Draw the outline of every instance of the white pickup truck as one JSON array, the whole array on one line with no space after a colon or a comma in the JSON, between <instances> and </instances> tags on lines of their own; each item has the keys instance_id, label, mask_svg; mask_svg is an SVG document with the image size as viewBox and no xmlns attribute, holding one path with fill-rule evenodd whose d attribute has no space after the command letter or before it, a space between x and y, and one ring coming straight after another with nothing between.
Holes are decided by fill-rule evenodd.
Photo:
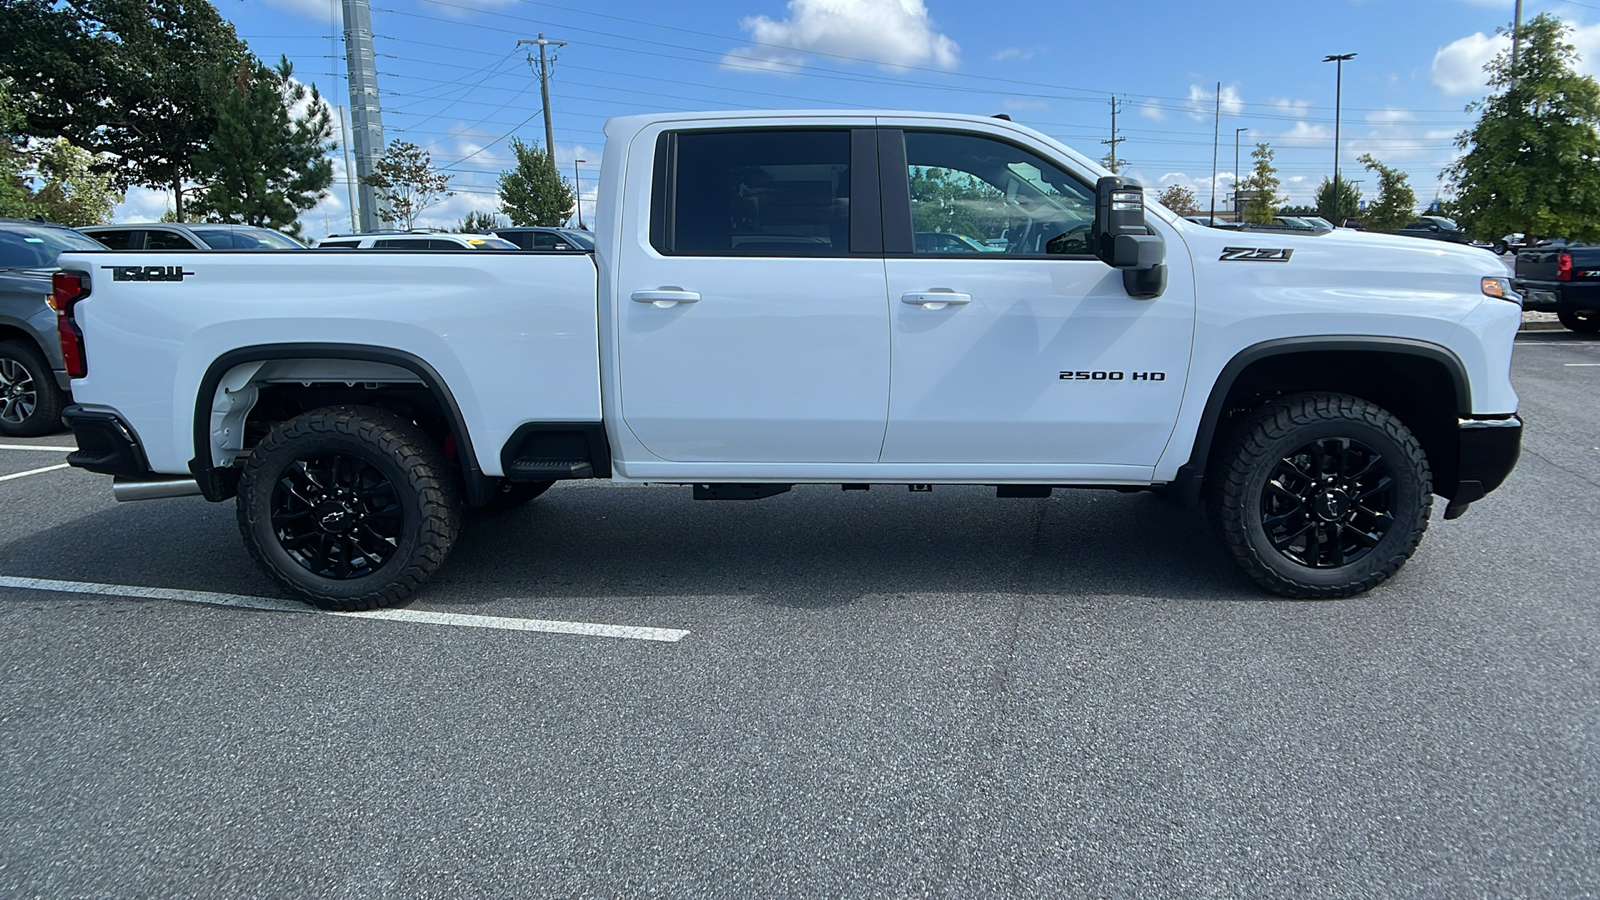
<instances>
[{"instance_id":1,"label":"white pickup truck","mask_svg":"<svg viewBox=\"0 0 1600 900\"><path fill-rule=\"evenodd\" d=\"M608 122L594 255L423 252L65 253L53 296L73 385L74 466L113 475L119 500L199 493L215 502L237 497L238 523L252 555L284 590L322 608L364 609L406 601L446 559L466 508L524 503L562 478L688 484L700 500L761 499L805 482L865 486L995 485L1000 497L1041 497L1060 487L1160 491L1186 503L1205 499L1225 548L1265 588L1292 597L1342 597L1371 588L1398 570L1418 546L1437 493L1452 519L1503 481L1519 457L1521 426L1508 370L1521 307L1498 260L1480 249L1344 230L1314 235L1201 228L1144 201L1143 190L1039 132L1000 118L893 112L744 112L655 115Z\"/></svg>"}]
</instances>

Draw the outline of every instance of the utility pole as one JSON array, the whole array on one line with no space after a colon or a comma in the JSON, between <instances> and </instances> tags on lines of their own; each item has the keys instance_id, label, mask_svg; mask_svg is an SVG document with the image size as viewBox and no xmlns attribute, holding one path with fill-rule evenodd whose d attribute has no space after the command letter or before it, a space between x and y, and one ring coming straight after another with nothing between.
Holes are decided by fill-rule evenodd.
<instances>
[{"instance_id":1,"label":"utility pole","mask_svg":"<svg viewBox=\"0 0 1600 900\"><path fill-rule=\"evenodd\" d=\"M1126 139L1117 137L1117 116L1119 109L1119 101L1114 95L1111 99L1111 139L1100 142L1110 146L1110 163L1108 167L1114 173L1119 172L1116 159L1117 146Z\"/></svg>"},{"instance_id":2,"label":"utility pole","mask_svg":"<svg viewBox=\"0 0 1600 900\"><path fill-rule=\"evenodd\" d=\"M1210 225L1215 226L1218 148L1220 131L1220 91L1221 85L1219 80L1216 91L1216 109L1214 123L1214 133L1213 166L1211 180Z\"/></svg>"},{"instance_id":3,"label":"utility pole","mask_svg":"<svg viewBox=\"0 0 1600 900\"><path fill-rule=\"evenodd\" d=\"M371 175L385 145L383 131L369 0L342 0L342 6L356 171L359 182L360 231L368 232L377 230L389 221L387 210L380 210L374 189L364 181Z\"/></svg>"},{"instance_id":4,"label":"utility pole","mask_svg":"<svg viewBox=\"0 0 1600 900\"><path fill-rule=\"evenodd\" d=\"M555 61L554 57L547 58L547 46L565 47L567 42L547 39L541 32L535 40L518 40L517 46L534 45L539 46L538 71L541 87L541 91L546 138L546 150L551 166L555 169L555 156L553 146L553 129L549 90L550 65ZM530 54L528 62L531 66L533 62Z\"/></svg>"},{"instance_id":5,"label":"utility pole","mask_svg":"<svg viewBox=\"0 0 1600 900\"><path fill-rule=\"evenodd\" d=\"M1235 150L1234 199L1233 205L1236 222L1241 220L1240 209L1239 174L1240 158L1240 137L1241 133L1250 131L1248 127L1235 128L1236 146Z\"/></svg>"},{"instance_id":6,"label":"utility pole","mask_svg":"<svg viewBox=\"0 0 1600 900\"><path fill-rule=\"evenodd\" d=\"M1335 150L1333 188L1333 193L1336 209L1342 196L1340 189L1340 157L1339 152L1341 116L1342 110L1342 63L1355 57L1357 53L1349 53L1340 55L1327 55L1323 62L1336 62L1336 111L1334 152Z\"/></svg>"},{"instance_id":7,"label":"utility pole","mask_svg":"<svg viewBox=\"0 0 1600 900\"><path fill-rule=\"evenodd\" d=\"M574 159L574 197L577 210L578 226L579 230L585 230L582 217L581 202L581 183L579 179L579 164L587 162L585 159Z\"/></svg>"},{"instance_id":8,"label":"utility pole","mask_svg":"<svg viewBox=\"0 0 1600 900\"><path fill-rule=\"evenodd\" d=\"M1511 50L1511 73L1513 85L1515 84L1520 40L1520 26L1522 15L1522 0L1516 0L1514 10L1514 19Z\"/></svg>"}]
</instances>

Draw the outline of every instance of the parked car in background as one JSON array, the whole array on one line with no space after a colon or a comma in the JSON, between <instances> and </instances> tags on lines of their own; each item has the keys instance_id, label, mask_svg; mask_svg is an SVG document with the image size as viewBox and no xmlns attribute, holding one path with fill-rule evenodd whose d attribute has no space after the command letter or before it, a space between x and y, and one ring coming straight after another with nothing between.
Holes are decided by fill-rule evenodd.
<instances>
[{"instance_id":1,"label":"parked car in background","mask_svg":"<svg viewBox=\"0 0 1600 900\"><path fill-rule=\"evenodd\" d=\"M15 437L49 434L61 429L60 411L70 402L70 380L63 361L55 310L47 303L52 291L51 278L62 250L106 250L103 245L68 227L0 218L0 436Z\"/></svg>"},{"instance_id":2,"label":"parked car in background","mask_svg":"<svg viewBox=\"0 0 1600 900\"><path fill-rule=\"evenodd\" d=\"M940 232L916 232L914 236L915 253L1004 253L1006 248L984 244L962 234Z\"/></svg>"},{"instance_id":3,"label":"parked car in background","mask_svg":"<svg viewBox=\"0 0 1600 900\"><path fill-rule=\"evenodd\" d=\"M523 250L547 252L593 252L595 244L592 235L587 232L567 228L532 226L512 226L494 229L492 234L511 242Z\"/></svg>"},{"instance_id":4,"label":"parked car in background","mask_svg":"<svg viewBox=\"0 0 1600 900\"><path fill-rule=\"evenodd\" d=\"M366 234L344 235L331 235L317 244L317 249L361 249L425 251L499 250L503 251L520 249L516 244L490 234L463 234L436 232L382 232Z\"/></svg>"},{"instance_id":5,"label":"parked car in background","mask_svg":"<svg viewBox=\"0 0 1600 900\"><path fill-rule=\"evenodd\" d=\"M280 232L256 226L197 223L139 223L120 225L86 226L80 230L113 250L274 250L305 249L303 244Z\"/></svg>"},{"instance_id":6,"label":"parked car in background","mask_svg":"<svg viewBox=\"0 0 1600 900\"><path fill-rule=\"evenodd\" d=\"M1492 251L1501 256L1507 252L1518 252L1530 246L1525 233L1512 233L1492 243Z\"/></svg>"},{"instance_id":7,"label":"parked car in background","mask_svg":"<svg viewBox=\"0 0 1600 900\"><path fill-rule=\"evenodd\" d=\"M1523 249L1517 254L1512 288L1522 295L1525 310L1556 312L1562 325L1573 331L1587 333L1600 332L1600 246L1556 240Z\"/></svg>"},{"instance_id":8,"label":"parked car in background","mask_svg":"<svg viewBox=\"0 0 1600 900\"><path fill-rule=\"evenodd\" d=\"M1359 219L1347 217L1341 221L1338 227L1351 230L1366 230Z\"/></svg>"},{"instance_id":9,"label":"parked car in background","mask_svg":"<svg viewBox=\"0 0 1600 900\"><path fill-rule=\"evenodd\" d=\"M1398 235L1444 241L1459 244L1471 244L1471 239L1453 220L1436 216L1424 216L1393 232Z\"/></svg>"}]
</instances>

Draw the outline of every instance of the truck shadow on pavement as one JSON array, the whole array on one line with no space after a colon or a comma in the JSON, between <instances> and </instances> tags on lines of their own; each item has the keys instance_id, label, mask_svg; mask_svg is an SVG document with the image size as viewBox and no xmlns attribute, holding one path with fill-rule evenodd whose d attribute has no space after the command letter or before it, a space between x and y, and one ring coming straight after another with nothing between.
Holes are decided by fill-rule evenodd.
<instances>
[{"instance_id":1,"label":"truck shadow on pavement","mask_svg":"<svg viewBox=\"0 0 1600 900\"><path fill-rule=\"evenodd\" d=\"M695 502L685 487L569 483L516 511L469 514L450 558L415 600L429 607L488 613L507 599L583 598L589 607L649 598L739 598L780 607L819 608L848 605L866 596L984 594L1062 598L1118 596L1200 600L1270 600L1233 566L1197 511L1180 510L1151 496L1064 489L1048 499L995 499L992 488L940 486L932 493L910 494L902 487L877 486L870 492L841 492L837 486L802 486L785 495L755 502ZM0 574L268 596L280 594L250 560L237 531L233 506L189 499L113 505L45 530L17 535L0 545Z\"/></svg>"}]
</instances>

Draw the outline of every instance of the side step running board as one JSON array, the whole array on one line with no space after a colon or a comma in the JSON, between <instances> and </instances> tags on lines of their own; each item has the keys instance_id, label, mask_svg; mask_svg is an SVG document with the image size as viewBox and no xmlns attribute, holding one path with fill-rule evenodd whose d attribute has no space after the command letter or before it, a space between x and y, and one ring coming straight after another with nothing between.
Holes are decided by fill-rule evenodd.
<instances>
[{"instance_id":1,"label":"side step running board","mask_svg":"<svg viewBox=\"0 0 1600 900\"><path fill-rule=\"evenodd\" d=\"M594 477L592 464L587 460L516 459L506 468L506 475L513 482L533 482L568 479L580 479Z\"/></svg>"}]
</instances>

